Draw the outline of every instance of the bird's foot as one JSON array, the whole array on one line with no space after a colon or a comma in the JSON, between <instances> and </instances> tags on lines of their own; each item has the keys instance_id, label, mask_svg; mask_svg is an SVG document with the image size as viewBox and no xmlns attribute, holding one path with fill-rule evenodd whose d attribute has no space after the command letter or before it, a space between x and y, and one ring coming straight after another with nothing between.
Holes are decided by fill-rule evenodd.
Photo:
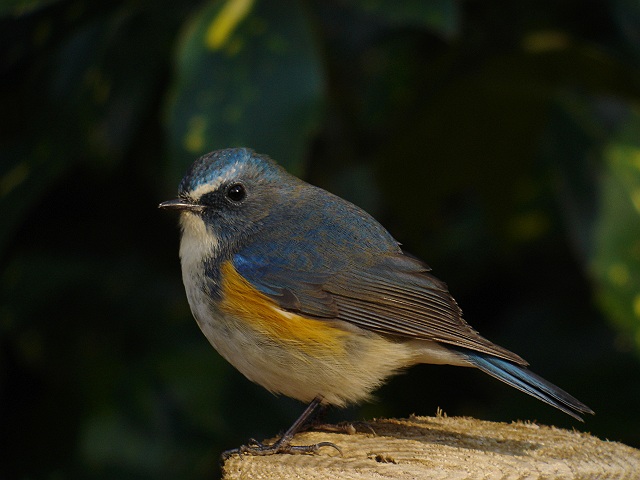
<instances>
[{"instance_id":1,"label":"bird's foot","mask_svg":"<svg viewBox=\"0 0 640 480\"><path fill-rule=\"evenodd\" d=\"M238 448L228 450L222 453L222 459L223 461L236 454L242 457L244 455L262 456L278 454L315 454L323 447L331 447L335 449L342 455L342 450L338 446L331 442L321 442L309 445L292 445L288 442L284 442L281 439L272 444L265 444L254 439L250 439L249 443Z\"/></svg>"}]
</instances>

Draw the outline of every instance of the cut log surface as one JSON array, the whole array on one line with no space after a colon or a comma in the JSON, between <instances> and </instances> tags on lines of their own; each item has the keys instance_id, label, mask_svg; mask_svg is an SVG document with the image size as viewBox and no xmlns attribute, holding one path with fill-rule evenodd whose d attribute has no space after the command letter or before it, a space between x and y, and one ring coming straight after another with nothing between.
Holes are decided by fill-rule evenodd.
<instances>
[{"instance_id":1,"label":"cut log surface","mask_svg":"<svg viewBox=\"0 0 640 480\"><path fill-rule=\"evenodd\" d=\"M438 416L434 417L412 417L405 419L382 419L369 422L367 427L358 427L359 432L351 435L325 432L308 432L295 435L293 445L306 445L326 441L333 442L342 449L342 457L334 448L324 447L315 455L232 456L223 465L224 480L249 479L396 479L574 479L617 478L640 479L640 451L620 443L601 440L588 434L529 423L517 422L511 424L482 421L470 418Z\"/></svg>"}]
</instances>

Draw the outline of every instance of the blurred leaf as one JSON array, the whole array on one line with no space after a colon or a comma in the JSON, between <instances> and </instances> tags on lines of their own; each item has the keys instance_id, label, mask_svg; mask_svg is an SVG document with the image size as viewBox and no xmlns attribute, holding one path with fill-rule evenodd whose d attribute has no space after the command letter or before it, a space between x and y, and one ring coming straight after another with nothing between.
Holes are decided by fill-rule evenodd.
<instances>
[{"instance_id":1,"label":"blurred leaf","mask_svg":"<svg viewBox=\"0 0 640 480\"><path fill-rule=\"evenodd\" d=\"M640 352L640 115L636 112L629 112L629 119L624 121L619 131L613 136L604 149L605 170L602 181L600 203L594 229L595 241L591 268L599 286L599 296L604 312L625 332L630 332L637 351Z\"/></svg>"},{"instance_id":2,"label":"blurred leaf","mask_svg":"<svg viewBox=\"0 0 640 480\"><path fill-rule=\"evenodd\" d=\"M304 152L310 134L318 125L323 88L321 69L310 27L300 2L293 0L258 1L242 0L229 0L225 2L210 2L187 27L178 54L174 95L169 107L169 127L173 153L170 179L175 183L195 157L215 149L237 146L246 146L271 156L291 171L300 174L303 168Z\"/></svg>"},{"instance_id":3,"label":"blurred leaf","mask_svg":"<svg viewBox=\"0 0 640 480\"><path fill-rule=\"evenodd\" d=\"M623 344L634 345L640 351L640 143L640 115L623 101L610 97L565 93L560 96L545 141L543 154L555 177L558 203L565 218L565 227L575 249L575 254L594 281L594 289L602 311L616 326Z\"/></svg>"},{"instance_id":4,"label":"blurred leaf","mask_svg":"<svg viewBox=\"0 0 640 480\"><path fill-rule=\"evenodd\" d=\"M176 7L166 7L145 13L135 8L121 8L94 21L87 22L64 42L58 52L54 70L51 75L51 98L58 104L61 115L68 116L70 124L78 129L78 133L88 149L97 158L112 164L117 164L139 130L145 114L161 82L173 34L178 25L179 11ZM144 17L144 27L140 22Z\"/></svg>"},{"instance_id":5,"label":"blurred leaf","mask_svg":"<svg viewBox=\"0 0 640 480\"><path fill-rule=\"evenodd\" d=\"M540 52L521 51L488 59L475 71L456 74L433 96L428 96L416 89L412 108L409 112L401 110L391 115L386 142L379 154L385 186L404 185L405 195L389 195L402 217L404 227L420 236L425 225L437 225L447 218L437 211L462 192L479 196L490 215L486 220L500 239L508 239L509 231L513 232L512 220L517 206L516 200L535 174L538 142L544 132L553 100L560 91L584 90L603 95L614 95L631 98L640 95L640 76L636 70L608 56L596 54L587 46L569 43L564 49ZM421 209L414 208L419 199L425 204ZM403 169L397 168L397 159L402 159Z\"/></svg>"},{"instance_id":6,"label":"blurred leaf","mask_svg":"<svg viewBox=\"0 0 640 480\"><path fill-rule=\"evenodd\" d=\"M96 18L89 11L87 20L71 27L61 36L43 35L45 46L26 55L35 65L30 72L22 72L16 88L1 90L0 97L7 111L1 121L0 138L5 146L0 155L0 207L4 212L0 221L0 252L34 204L72 167L80 163L90 164L92 168L113 168L119 165L142 129L162 79L161 74L166 65L166 57L179 16L174 9L168 7L145 14L145 28L140 27L141 12L134 8L121 8ZM47 11L41 23L48 32L55 23L57 31L72 12L61 7L53 12ZM17 23L16 30L27 36L34 27L27 21ZM72 15L81 17L84 12L80 9Z\"/></svg>"},{"instance_id":7,"label":"blurred leaf","mask_svg":"<svg viewBox=\"0 0 640 480\"><path fill-rule=\"evenodd\" d=\"M414 26L426 28L445 37L451 37L457 33L460 27L460 15L458 2L454 0L432 0L428 1L418 0L409 0L398 2L390 2L382 0L346 0L347 2L355 5L370 14L384 19L392 25L401 27Z\"/></svg>"}]
</instances>

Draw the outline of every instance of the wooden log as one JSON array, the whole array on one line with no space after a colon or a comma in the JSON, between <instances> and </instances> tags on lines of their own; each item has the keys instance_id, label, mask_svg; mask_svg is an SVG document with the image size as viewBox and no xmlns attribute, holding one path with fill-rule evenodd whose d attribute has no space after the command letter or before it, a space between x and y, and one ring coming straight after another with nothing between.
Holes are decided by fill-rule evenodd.
<instances>
[{"instance_id":1,"label":"wooden log","mask_svg":"<svg viewBox=\"0 0 640 480\"><path fill-rule=\"evenodd\" d=\"M375 433L363 431L352 435L321 432L306 432L297 435L292 443L298 445L314 444L323 441L333 442L343 450L342 457L334 448L324 447L315 455L232 456L223 465L223 480L276 478L281 479L391 479L398 480L424 478L435 479L543 479L640 478L640 450L615 442L604 441L585 433L521 422L506 424L459 417L412 417L405 419L380 419L367 423Z\"/></svg>"}]
</instances>

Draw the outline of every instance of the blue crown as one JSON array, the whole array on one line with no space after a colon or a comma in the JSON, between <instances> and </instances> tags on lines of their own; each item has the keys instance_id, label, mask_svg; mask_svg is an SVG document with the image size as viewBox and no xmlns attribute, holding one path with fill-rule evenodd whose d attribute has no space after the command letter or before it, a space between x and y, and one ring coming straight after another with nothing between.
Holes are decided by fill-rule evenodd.
<instances>
[{"instance_id":1,"label":"blue crown","mask_svg":"<svg viewBox=\"0 0 640 480\"><path fill-rule=\"evenodd\" d=\"M229 170L235 168L244 171L249 171L254 175L268 175L269 172L273 173L274 169L278 170L282 169L276 163L267 156L256 154L253 150L246 148L230 148L212 152L202 156L193 163L182 180L179 186L179 194L187 194L200 186L214 181L215 179L226 175Z\"/></svg>"}]
</instances>

